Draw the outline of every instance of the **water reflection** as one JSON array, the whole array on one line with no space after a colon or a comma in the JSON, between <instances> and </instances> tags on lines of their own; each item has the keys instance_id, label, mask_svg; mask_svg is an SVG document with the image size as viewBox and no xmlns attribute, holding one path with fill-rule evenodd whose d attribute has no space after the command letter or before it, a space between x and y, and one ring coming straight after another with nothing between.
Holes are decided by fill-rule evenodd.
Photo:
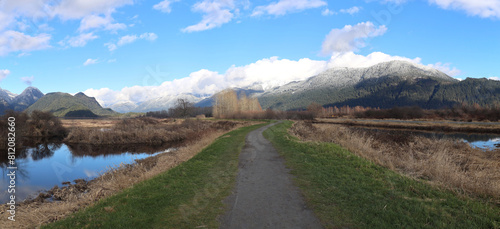
<instances>
[{"instance_id":1,"label":"water reflection","mask_svg":"<svg viewBox=\"0 0 500 229\"><path fill-rule=\"evenodd\" d=\"M79 145L70 145L45 141L20 149L16 149L16 164L18 169L16 171L16 198L18 201L30 196L34 196L40 191L49 189L64 182L82 178L85 179L93 179L110 168L120 165L122 163L134 163L134 159L142 159L178 145L165 145L158 147L149 147L142 145L111 145L107 146ZM0 168L2 171L2 177L0 180L0 187L8 187L9 180L8 175L8 155L6 151L0 151ZM10 195L6 188L0 189L0 201L5 203Z\"/></svg>"},{"instance_id":2,"label":"water reflection","mask_svg":"<svg viewBox=\"0 0 500 229\"><path fill-rule=\"evenodd\" d=\"M359 130L377 132L383 132L392 134L403 135L410 135L421 136L429 138L444 139L455 139L462 140L467 143L473 147L492 150L496 148L500 148L500 135L496 134L478 134L456 133L449 133L426 131L404 130L398 129L382 128L360 127L349 127L351 128Z\"/></svg>"}]
</instances>

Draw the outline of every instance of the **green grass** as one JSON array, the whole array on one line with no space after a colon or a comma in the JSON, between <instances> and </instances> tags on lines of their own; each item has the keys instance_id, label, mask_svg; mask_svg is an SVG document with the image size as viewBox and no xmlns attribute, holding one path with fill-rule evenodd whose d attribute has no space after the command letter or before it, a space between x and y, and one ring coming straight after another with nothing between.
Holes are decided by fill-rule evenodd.
<instances>
[{"instance_id":1,"label":"green grass","mask_svg":"<svg viewBox=\"0 0 500 229\"><path fill-rule=\"evenodd\" d=\"M222 200L229 195L234 185L237 173L239 154L245 143L245 138L248 133L266 124L255 125L255 126L240 128L221 137L190 160L174 168L151 179L140 183L112 197L99 201L96 205L80 211L65 219L45 226L42 228L194 228L199 227L218 228L217 216L225 212Z\"/></svg>"},{"instance_id":2,"label":"green grass","mask_svg":"<svg viewBox=\"0 0 500 229\"><path fill-rule=\"evenodd\" d=\"M425 183L401 175L356 156L335 144L329 143L304 143L288 134L287 129L292 125L291 121L273 126L264 132L264 136L269 139L286 160L295 177L295 181L302 191L308 204L313 210L326 228L477 228L500 228L500 208L484 201L456 195L448 190L440 190Z\"/></svg>"}]
</instances>

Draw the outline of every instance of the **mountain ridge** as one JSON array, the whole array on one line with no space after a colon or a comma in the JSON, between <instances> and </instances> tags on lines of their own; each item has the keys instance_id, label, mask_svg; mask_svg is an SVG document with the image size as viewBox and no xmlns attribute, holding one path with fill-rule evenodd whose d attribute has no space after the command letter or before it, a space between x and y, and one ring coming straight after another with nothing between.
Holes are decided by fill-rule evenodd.
<instances>
[{"instance_id":1,"label":"mountain ridge","mask_svg":"<svg viewBox=\"0 0 500 229\"><path fill-rule=\"evenodd\" d=\"M92 117L91 112L95 115L102 116L107 116L116 114L117 113L108 108L102 108L101 106L94 97L90 97L81 92L74 95L74 96L70 94L61 92L53 92L47 94L41 98L35 103L26 109L25 111L29 113L35 110L50 112L59 117L64 117L68 115L68 112L70 115L81 114L90 114ZM90 111L91 113L87 112Z\"/></svg>"},{"instance_id":2,"label":"mountain ridge","mask_svg":"<svg viewBox=\"0 0 500 229\"><path fill-rule=\"evenodd\" d=\"M11 109L17 111L24 111L28 107L33 104L39 99L45 95L37 88L29 86L22 93L18 95L11 92L7 90L0 88L0 114L4 113L7 110Z\"/></svg>"},{"instance_id":3,"label":"mountain ridge","mask_svg":"<svg viewBox=\"0 0 500 229\"><path fill-rule=\"evenodd\" d=\"M304 81L290 83L266 92L256 95L264 109L268 108L286 110L305 109L312 101L324 106L358 106L388 108L396 106L418 106L428 109L436 109L453 106L464 102L471 104L476 103L483 106L489 105L493 102L500 101L500 93L493 93L500 90L500 82L486 79L474 79L470 78L460 81L430 67L402 61L391 61L382 63L365 68L339 68L329 69Z\"/></svg>"},{"instance_id":4,"label":"mountain ridge","mask_svg":"<svg viewBox=\"0 0 500 229\"><path fill-rule=\"evenodd\" d=\"M296 81L277 87L273 88L273 90L264 92L263 96L271 94L292 93L300 92L306 90L322 88L330 87L341 88L354 85L364 80L379 78L386 76L396 76L407 80L422 77L428 77L453 82L458 81L439 71L426 66L414 64L410 62L396 60L394 61L384 62L369 67L357 68L338 67L328 69L323 72L309 78L303 81Z\"/></svg>"}]
</instances>

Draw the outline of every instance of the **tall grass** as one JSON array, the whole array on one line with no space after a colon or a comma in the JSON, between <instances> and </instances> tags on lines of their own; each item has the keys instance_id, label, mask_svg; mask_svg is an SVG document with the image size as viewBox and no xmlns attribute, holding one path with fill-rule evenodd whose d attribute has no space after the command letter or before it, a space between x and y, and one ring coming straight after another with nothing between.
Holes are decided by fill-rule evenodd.
<instances>
[{"instance_id":1,"label":"tall grass","mask_svg":"<svg viewBox=\"0 0 500 229\"><path fill-rule=\"evenodd\" d=\"M465 193L486 198L492 198L495 203L500 204L500 150L483 150L470 147L467 143L445 139L433 139L415 136L380 133L375 134L351 129L347 127L336 125L314 124L303 122L298 122L289 130L295 135L304 140L328 142L337 143L354 153L378 164L411 177L427 180L461 193Z\"/></svg>"},{"instance_id":2,"label":"tall grass","mask_svg":"<svg viewBox=\"0 0 500 229\"><path fill-rule=\"evenodd\" d=\"M188 119L178 124L173 124L165 123L157 119L146 117L141 118L126 119L119 122L113 127L108 129L96 128L74 128L64 140L67 143L80 143L98 145L131 144L145 144L155 146L162 145L166 143L178 142L198 139L203 133L216 131L221 129L228 130L237 125L235 122L225 121L207 121Z\"/></svg>"},{"instance_id":3,"label":"tall grass","mask_svg":"<svg viewBox=\"0 0 500 229\"><path fill-rule=\"evenodd\" d=\"M358 111L354 111L354 116L358 118L383 119L419 119L423 118L428 119L442 119L460 121L496 121L500 120L500 107L496 106L488 107L482 107L477 104L470 105L468 104L464 104L460 105L456 105L450 108L431 110L425 110L417 106L409 107L396 107L389 109L374 109L358 108Z\"/></svg>"}]
</instances>

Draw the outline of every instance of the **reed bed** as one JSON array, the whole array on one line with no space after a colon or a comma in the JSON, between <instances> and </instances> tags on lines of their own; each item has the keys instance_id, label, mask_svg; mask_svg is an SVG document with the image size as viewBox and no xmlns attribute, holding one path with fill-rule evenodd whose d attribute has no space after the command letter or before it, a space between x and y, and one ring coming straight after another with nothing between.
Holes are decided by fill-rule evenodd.
<instances>
[{"instance_id":1,"label":"reed bed","mask_svg":"<svg viewBox=\"0 0 500 229\"><path fill-rule=\"evenodd\" d=\"M460 193L490 199L496 204L500 204L500 150L484 150L470 147L467 143L456 140L442 139L433 139L417 136L392 134L377 132L370 132L352 129L344 126L328 124L314 124L306 122L296 122L289 131L293 134L303 140L311 141L330 142L338 144L359 156L390 169L411 177L425 180Z\"/></svg>"},{"instance_id":2,"label":"reed bed","mask_svg":"<svg viewBox=\"0 0 500 229\"><path fill-rule=\"evenodd\" d=\"M485 133L500 134L500 126L498 122L462 122L440 121L425 120L411 121L390 119L388 120L379 120L355 119L348 118L344 119L316 119L313 123L324 124L338 124L350 126L359 126L379 128L404 129L426 131L454 132L471 133Z\"/></svg>"},{"instance_id":3,"label":"reed bed","mask_svg":"<svg viewBox=\"0 0 500 229\"><path fill-rule=\"evenodd\" d=\"M119 122L110 128L73 128L63 142L72 144L79 143L97 145L137 144L145 144L153 146L162 145L166 143L180 142L186 140L199 138L203 133L215 131L221 129L225 130L232 129L236 124L235 122L225 121L207 121L188 119L181 122L171 123L167 120L160 120L146 117L142 118L126 119Z\"/></svg>"}]
</instances>

